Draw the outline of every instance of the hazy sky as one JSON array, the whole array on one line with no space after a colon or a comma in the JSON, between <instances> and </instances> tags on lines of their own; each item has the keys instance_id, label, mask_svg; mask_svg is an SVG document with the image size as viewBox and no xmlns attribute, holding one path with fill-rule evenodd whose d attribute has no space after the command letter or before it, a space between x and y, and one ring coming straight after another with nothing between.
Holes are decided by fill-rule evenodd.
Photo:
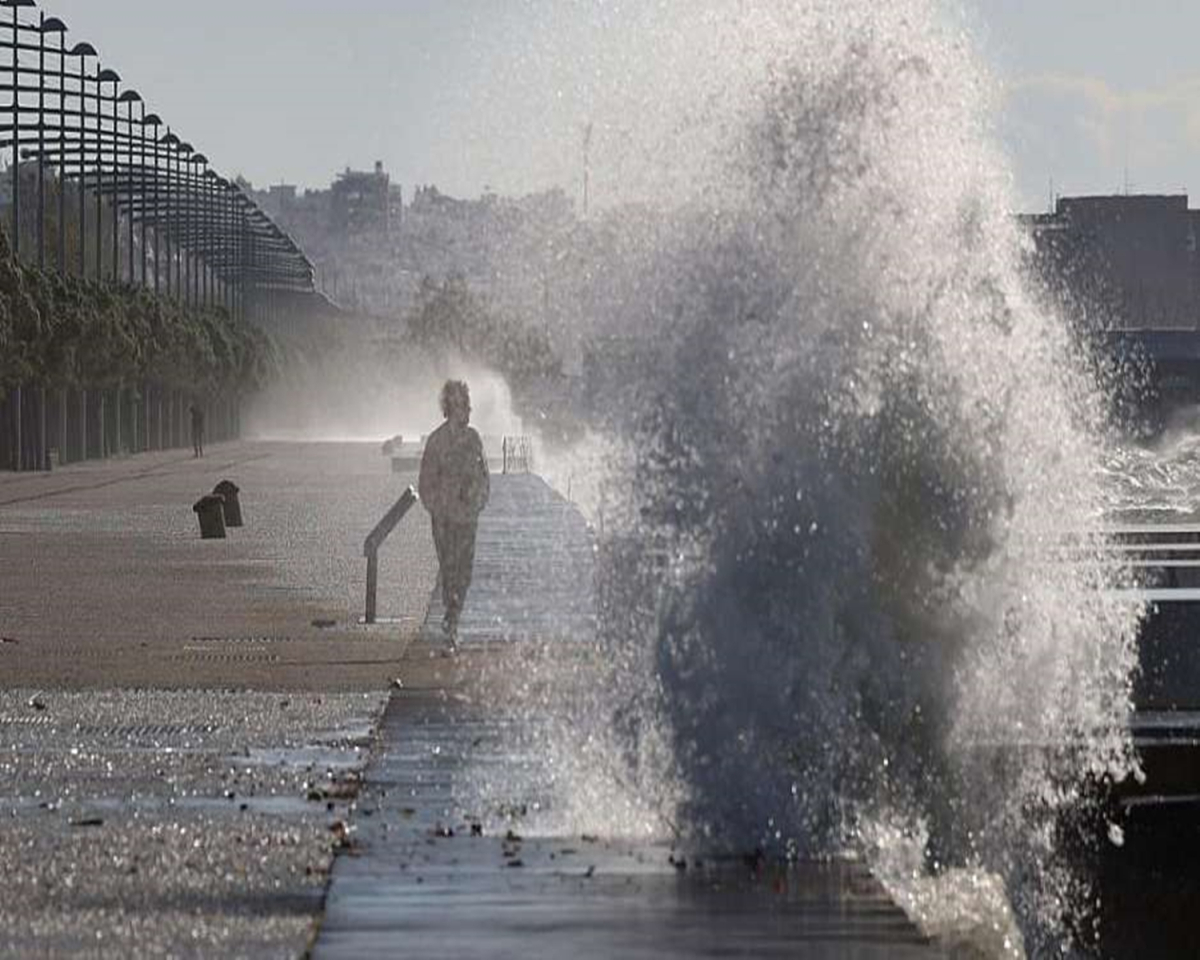
<instances>
[{"instance_id":1,"label":"hazy sky","mask_svg":"<svg viewBox=\"0 0 1200 960\"><path fill-rule=\"evenodd\" d=\"M153 108L226 173L242 172L258 185L283 181L319 187L346 165L364 168L381 159L407 194L414 183L431 183L455 195L475 195L488 185L502 193L518 193L557 183L572 190L578 135L586 116L576 116L570 79L603 68L587 51L638 17L639 2L610 0L603 18L573 18L563 0L108 0L46 0L44 8L68 22L70 42L87 38ZM967 21L983 57L1004 82L1006 109L997 122L1013 160L1020 203L1025 208L1044 208L1052 184L1059 193L1192 190L1200 196L1200 1L1187 0L965 0ZM546 36L545 19L553 19L563 43L549 64L531 62L529 36ZM535 102L546 137L532 150L529 127L506 121ZM509 50L526 50L524 63L505 63Z\"/></svg>"}]
</instances>

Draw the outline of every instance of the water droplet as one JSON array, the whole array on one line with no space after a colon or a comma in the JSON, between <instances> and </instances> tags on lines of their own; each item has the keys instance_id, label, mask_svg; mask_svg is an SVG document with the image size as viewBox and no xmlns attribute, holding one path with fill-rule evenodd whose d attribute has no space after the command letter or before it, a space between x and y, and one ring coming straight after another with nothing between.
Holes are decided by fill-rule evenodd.
<instances>
[{"instance_id":1,"label":"water droplet","mask_svg":"<svg viewBox=\"0 0 1200 960\"><path fill-rule=\"evenodd\" d=\"M1108 837L1111 843L1117 847L1123 847L1125 840L1124 831L1118 824L1110 822L1108 826Z\"/></svg>"}]
</instances>

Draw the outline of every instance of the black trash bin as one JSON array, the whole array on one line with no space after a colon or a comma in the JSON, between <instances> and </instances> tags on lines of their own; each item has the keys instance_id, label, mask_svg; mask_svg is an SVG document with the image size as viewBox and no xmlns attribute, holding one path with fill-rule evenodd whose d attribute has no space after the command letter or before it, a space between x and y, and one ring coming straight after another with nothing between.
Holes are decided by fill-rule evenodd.
<instances>
[{"instance_id":1,"label":"black trash bin","mask_svg":"<svg viewBox=\"0 0 1200 960\"><path fill-rule=\"evenodd\" d=\"M243 527L243 520L238 496L240 488L230 480L226 479L218 483L214 489L213 494L224 497L224 519L227 527Z\"/></svg>"},{"instance_id":2,"label":"black trash bin","mask_svg":"<svg viewBox=\"0 0 1200 960\"><path fill-rule=\"evenodd\" d=\"M202 539L226 538L226 527L224 513L224 498L218 494L211 494L201 497L193 506L193 510L198 514Z\"/></svg>"}]
</instances>

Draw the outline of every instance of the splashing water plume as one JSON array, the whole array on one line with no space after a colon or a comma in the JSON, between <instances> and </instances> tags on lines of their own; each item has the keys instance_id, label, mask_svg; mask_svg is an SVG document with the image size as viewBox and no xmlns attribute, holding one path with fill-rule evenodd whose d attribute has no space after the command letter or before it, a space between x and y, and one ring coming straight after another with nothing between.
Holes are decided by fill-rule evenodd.
<instances>
[{"instance_id":1,"label":"splashing water plume","mask_svg":"<svg viewBox=\"0 0 1200 960\"><path fill-rule=\"evenodd\" d=\"M637 211L615 204L592 228L617 234L638 256L596 266L597 309L580 324L605 331L641 328L653 372L626 384L624 431L611 439L600 571L601 654L583 666L546 657L559 682L529 685L527 712L556 718L541 735L565 798L548 828L634 834L673 832L704 846L806 857L856 847L934 928L938 902L962 913L971 888L992 924L1010 924L988 907L1005 888L1026 939L1055 941L1074 907L1078 883L1057 851L1057 823L1085 802L1088 778L1125 775L1132 763L1125 730L1138 610L1104 592L1113 574L1094 555L1073 563L1047 563L1045 552L1065 533L1100 548L1101 402L1060 319L1041 308L1020 268L1022 238L1010 216L1009 176L988 128L992 93L964 38L933 0L655 6L639 15L640 40L625 36L624 60L656 64L633 75L654 83L654 93L612 86L614 111L647 105L606 159L630 175ZM590 81L590 108L600 131L615 129L601 81ZM959 898L921 896L920 884L961 874ZM1007 932L998 951L1020 951L1021 933Z\"/></svg>"}]
</instances>

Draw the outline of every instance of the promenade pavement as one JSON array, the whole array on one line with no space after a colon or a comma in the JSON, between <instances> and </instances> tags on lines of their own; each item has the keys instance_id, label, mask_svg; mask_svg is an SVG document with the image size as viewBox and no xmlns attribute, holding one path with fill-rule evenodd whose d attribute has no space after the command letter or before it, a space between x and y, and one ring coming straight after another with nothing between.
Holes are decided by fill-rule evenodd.
<instances>
[{"instance_id":1,"label":"promenade pavement","mask_svg":"<svg viewBox=\"0 0 1200 960\"><path fill-rule=\"evenodd\" d=\"M462 617L459 654L447 657L436 597L421 636L407 648L383 720L381 734L352 823L352 842L336 859L313 960L348 960L366 957L489 958L697 957L702 956L912 958L940 956L859 862L834 861L779 867L719 858L695 859L672 847L668 835L651 842L615 836L567 835L541 829L533 812L560 804L560 783L538 753L537 716L528 716L521 666L530 649L583 662L582 649L595 634L593 537L577 510L535 476L493 477L492 499L480 522L474 582ZM512 697L492 687L513 681Z\"/></svg>"},{"instance_id":2,"label":"promenade pavement","mask_svg":"<svg viewBox=\"0 0 1200 960\"><path fill-rule=\"evenodd\" d=\"M560 957L745 955L925 957L934 952L860 864L836 862L773 870L716 860L686 863L665 837L659 842L541 832L525 813L557 804L554 779L529 735L540 719L520 714L531 656L586 659L594 631L593 539L578 511L535 476L494 477L492 500L480 526L475 579L461 625L459 655L445 656L428 517L412 510L380 554L379 626L360 625L365 574L361 538L414 477L394 474L371 445L237 443L215 446L203 461L172 452L75 466L47 475L0 475L0 792L0 867L8 881L0 909L0 955L130 957ZM191 503L226 477L239 484L246 526L222 541L201 541Z\"/></svg>"},{"instance_id":3,"label":"promenade pavement","mask_svg":"<svg viewBox=\"0 0 1200 960\"><path fill-rule=\"evenodd\" d=\"M334 848L348 839L347 820L398 661L419 631L437 571L424 511L413 511L382 550L379 601L383 624L361 627L365 573L361 540L414 476L395 475L375 445L234 443L215 445L199 460L178 451L78 464L47 474L0 474L0 869L6 885L0 904L0 957L299 957L311 941ZM246 524L223 540L200 540L193 502L226 477L239 485Z\"/></svg>"},{"instance_id":4,"label":"promenade pavement","mask_svg":"<svg viewBox=\"0 0 1200 960\"><path fill-rule=\"evenodd\" d=\"M365 568L362 539L416 475L394 474L374 444L231 443L214 446L202 460L177 451L80 464L46 474L0 473L0 634L10 642L0 643L0 686L51 686L58 688L154 687L364 690L385 688L402 646L418 631L437 572L428 520L422 509L413 511L380 552L379 625L363 627ZM238 485L245 527L230 529L225 540L201 540L192 504L226 477Z\"/></svg>"}]
</instances>

